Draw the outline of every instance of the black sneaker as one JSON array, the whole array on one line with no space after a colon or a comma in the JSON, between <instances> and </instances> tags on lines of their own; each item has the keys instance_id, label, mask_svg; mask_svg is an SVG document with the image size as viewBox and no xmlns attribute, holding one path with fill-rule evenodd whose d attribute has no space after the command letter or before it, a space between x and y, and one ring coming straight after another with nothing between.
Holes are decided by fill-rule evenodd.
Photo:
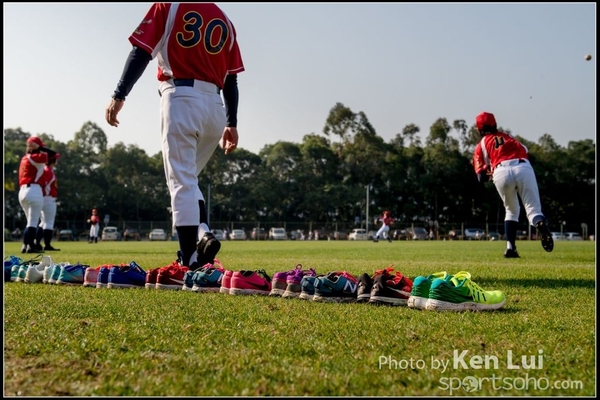
<instances>
[{"instance_id":1,"label":"black sneaker","mask_svg":"<svg viewBox=\"0 0 600 400\"><path fill-rule=\"evenodd\" d=\"M21 249L21 253L27 253L27 245L23 244Z\"/></svg>"},{"instance_id":2,"label":"black sneaker","mask_svg":"<svg viewBox=\"0 0 600 400\"><path fill-rule=\"evenodd\" d=\"M44 251L60 251L60 249L55 248L50 245L46 245L48 246L44 246Z\"/></svg>"},{"instance_id":3,"label":"black sneaker","mask_svg":"<svg viewBox=\"0 0 600 400\"><path fill-rule=\"evenodd\" d=\"M537 230L541 237L541 242L542 246L545 251L550 252L553 250L554 242L550 231L547 225L546 221L541 221L536 224Z\"/></svg>"},{"instance_id":4,"label":"black sneaker","mask_svg":"<svg viewBox=\"0 0 600 400\"><path fill-rule=\"evenodd\" d=\"M504 257L507 258L520 258L520 257L517 251L512 249L509 249L507 248L504 254Z\"/></svg>"},{"instance_id":5,"label":"black sneaker","mask_svg":"<svg viewBox=\"0 0 600 400\"><path fill-rule=\"evenodd\" d=\"M216 238L211 232L206 232L202 238L197 244L197 262L200 267L208 263L212 264L214 263L214 259L219 251L221 246L220 242Z\"/></svg>"},{"instance_id":6,"label":"black sneaker","mask_svg":"<svg viewBox=\"0 0 600 400\"><path fill-rule=\"evenodd\" d=\"M370 295L373 283L373 280L369 274L365 273L359 276L358 280L357 297L357 302L368 302L370 298Z\"/></svg>"},{"instance_id":7,"label":"black sneaker","mask_svg":"<svg viewBox=\"0 0 600 400\"><path fill-rule=\"evenodd\" d=\"M369 302L376 304L385 304L397 306L400 305L407 305L407 302L411 294L413 284L412 280L397 271L392 271L393 274L386 272L375 276Z\"/></svg>"}]
</instances>

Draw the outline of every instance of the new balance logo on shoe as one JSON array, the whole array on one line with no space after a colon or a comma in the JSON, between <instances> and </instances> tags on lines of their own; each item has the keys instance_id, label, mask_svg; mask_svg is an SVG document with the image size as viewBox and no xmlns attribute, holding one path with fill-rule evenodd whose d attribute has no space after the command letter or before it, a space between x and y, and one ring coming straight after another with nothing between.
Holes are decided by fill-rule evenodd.
<instances>
[{"instance_id":1,"label":"new balance logo on shoe","mask_svg":"<svg viewBox=\"0 0 600 400\"><path fill-rule=\"evenodd\" d=\"M358 284L356 283L354 283L348 280L348 281L345 282L344 289L345 292L356 293Z\"/></svg>"}]
</instances>

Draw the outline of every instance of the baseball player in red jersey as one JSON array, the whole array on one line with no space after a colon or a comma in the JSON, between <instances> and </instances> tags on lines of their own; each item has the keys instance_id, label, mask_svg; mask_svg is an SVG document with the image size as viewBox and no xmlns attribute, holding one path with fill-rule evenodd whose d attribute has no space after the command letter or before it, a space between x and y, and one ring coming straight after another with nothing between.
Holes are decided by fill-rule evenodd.
<instances>
[{"instance_id":1,"label":"baseball player in red jersey","mask_svg":"<svg viewBox=\"0 0 600 400\"><path fill-rule=\"evenodd\" d=\"M204 197L198 185L198 177L220 143L226 155L235 149L238 143L237 120L238 96L237 74L243 72L244 68L234 25L220 8L212 3L154 3L128 40L133 47L126 61L121 78L106 110L106 120L112 126L118 127L119 123L117 116L123 106L125 99L151 60L157 58L159 83L162 150L166 181L170 193L173 222L178 234L180 264L193 270L213 261L222 246L210 231Z\"/></svg>"},{"instance_id":2,"label":"baseball player in red jersey","mask_svg":"<svg viewBox=\"0 0 600 400\"><path fill-rule=\"evenodd\" d=\"M36 241L36 246L41 246L42 238L44 242L44 251L59 251L60 249L54 248L51 244L53 233L57 207L57 199L58 191L57 178L54 169L60 154L56 153L53 157L49 158L44 168L43 178L44 184L42 187L43 195L43 206L41 212L41 221L37 228Z\"/></svg>"},{"instance_id":3,"label":"baseball player in red jersey","mask_svg":"<svg viewBox=\"0 0 600 400\"><path fill-rule=\"evenodd\" d=\"M552 252L554 244L546 217L543 215L536 177L533 169L528 159L528 149L511 135L507 133L498 131L494 114L483 112L476 117L476 126L482 138L475 148L473 158L474 169L480 182L493 181L505 207L505 231L507 243L507 248L504 254L506 258L519 258L516 246L517 227L520 211L519 196L523 203L529 223L536 227L541 237L541 244L545 251Z\"/></svg>"},{"instance_id":4,"label":"baseball player in red jersey","mask_svg":"<svg viewBox=\"0 0 600 400\"><path fill-rule=\"evenodd\" d=\"M98 241L100 222L100 218L99 216L96 208L95 208L93 209L92 210L92 214L88 220L87 221L90 225L89 238L88 242L91 243L97 243Z\"/></svg>"},{"instance_id":5,"label":"baseball player in red jersey","mask_svg":"<svg viewBox=\"0 0 600 400\"><path fill-rule=\"evenodd\" d=\"M44 167L47 162L49 157L54 157L56 153L45 147L43 143L39 137L32 136L27 139L26 146L26 154L22 157L19 168L19 201L27 220L27 224L23 234L23 240L22 253L32 253L43 252L42 247L35 244L35 240L38 222L39 222L43 205L43 196L42 185L44 184L43 177Z\"/></svg>"},{"instance_id":6,"label":"baseball player in red jersey","mask_svg":"<svg viewBox=\"0 0 600 400\"><path fill-rule=\"evenodd\" d=\"M375 237L373 240L374 242L378 242L380 236L386 239L390 242L392 242L392 238L389 234L390 225L394 223L394 220L390 217L390 213L386 210L383 214L381 218L378 220L383 224L377 232Z\"/></svg>"}]
</instances>

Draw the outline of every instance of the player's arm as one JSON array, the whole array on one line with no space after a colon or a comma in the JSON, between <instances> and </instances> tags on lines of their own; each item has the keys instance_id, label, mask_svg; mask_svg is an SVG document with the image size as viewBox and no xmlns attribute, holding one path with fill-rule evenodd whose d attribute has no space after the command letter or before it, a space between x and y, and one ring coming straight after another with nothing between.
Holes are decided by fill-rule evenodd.
<instances>
[{"instance_id":1,"label":"player's arm","mask_svg":"<svg viewBox=\"0 0 600 400\"><path fill-rule=\"evenodd\" d=\"M134 45L128 56L120 79L112 97L117 100L125 100L126 97L130 92L135 84L142 75L152 58L151 54L137 46Z\"/></svg>"},{"instance_id":2,"label":"player's arm","mask_svg":"<svg viewBox=\"0 0 600 400\"><path fill-rule=\"evenodd\" d=\"M239 93L237 79L237 74L227 75L224 83L223 94L224 101L226 110L227 120L227 127L237 127L237 116L239 97Z\"/></svg>"}]
</instances>

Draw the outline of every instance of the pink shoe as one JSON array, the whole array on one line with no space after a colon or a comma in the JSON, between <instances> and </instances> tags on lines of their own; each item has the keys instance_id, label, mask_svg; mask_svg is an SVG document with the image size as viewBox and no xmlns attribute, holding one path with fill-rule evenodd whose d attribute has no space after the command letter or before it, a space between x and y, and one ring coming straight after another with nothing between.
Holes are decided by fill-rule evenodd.
<instances>
[{"instance_id":1,"label":"pink shoe","mask_svg":"<svg viewBox=\"0 0 600 400\"><path fill-rule=\"evenodd\" d=\"M92 268L87 268L84 275L84 279L83 286L86 287L96 287L100 270L102 267L106 267L109 265L102 265Z\"/></svg>"},{"instance_id":2,"label":"pink shoe","mask_svg":"<svg viewBox=\"0 0 600 400\"><path fill-rule=\"evenodd\" d=\"M184 284L185 274L189 269L188 267L175 265L172 265L165 267L159 269L156 284L156 289L167 290L181 290Z\"/></svg>"},{"instance_id":3,"label":"pink shoe","mask_svg":"<svg viewBox=\"0 0 600 400\"><path fill-rule=\"evenodd\" d=\"M226 294L230 294L231 280L234 271L230 270L225 270L222 278L221 285L219 292L222 293Z\"/></svg>"},{"instance_id":4,"label":"pink shoe","mask_svg":"<svg viewBox=\"0 0 600 400\"><path fill-rule=\"evenodd\" d=\"M233 273L231 280L230 294L237 295L253 294L264 295L269 295L272 287L271 279L264 270L258 270L254 271L237 271Z\"/></svg>"}]
</instances>

